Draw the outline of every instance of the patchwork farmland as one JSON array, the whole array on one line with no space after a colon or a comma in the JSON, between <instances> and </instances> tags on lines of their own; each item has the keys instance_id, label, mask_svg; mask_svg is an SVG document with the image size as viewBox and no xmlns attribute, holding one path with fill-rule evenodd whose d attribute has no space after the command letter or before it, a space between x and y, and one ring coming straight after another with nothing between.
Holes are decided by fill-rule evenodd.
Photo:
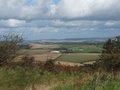
<instances>
[{"instance_id":1,"label":"patchwork farmland","mask_svg":"<svg viewBox=\"0 0 120 90\"><path fill-rule=\"evenodd\" d=\"M67 65L81 65L81 66L87 62L89 63L87 64L91 64L95 63L95 62L99 57L100 53L95 53L97 52L101 52L101 46L99 45L91 44L93 45L89 44L85 45L87 44L54 44L48 43L50 44L30 44L31 49L23 49L18 52L19 54L24 55L29 55L34 57L34 63L46 62L48 60L53 60L57 63L56 64L62 63L60 64ZM15 61L20 61L20 59L21 59L20 56L18 60ZM62 52L60 51L64 51L63 50L67 52ZM68 52L68 51L72 51L73 52ZM81 50L80 51L80 52L77 51ZM87 51L86 49L87 47Z\"/></svg>"}]
</instances>

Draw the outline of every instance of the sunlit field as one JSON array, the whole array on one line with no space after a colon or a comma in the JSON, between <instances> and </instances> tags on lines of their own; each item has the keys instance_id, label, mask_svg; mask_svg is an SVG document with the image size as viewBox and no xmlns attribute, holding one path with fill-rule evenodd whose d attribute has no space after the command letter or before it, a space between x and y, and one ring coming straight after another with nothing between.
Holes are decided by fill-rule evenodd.
<instances>
[{"instance_id":1,"label":"sunlit field","mask_svg":"<svg viewBox=\"0 0 120 90\"><path fill-rule=\"evenodd\" d=\"M96 61L99 57L100 54L94 53L71 53L69 54L63 54L58 58L55 60L60 61L64 61L78 63L90 61Z\"/></svg>"}]
</instances>

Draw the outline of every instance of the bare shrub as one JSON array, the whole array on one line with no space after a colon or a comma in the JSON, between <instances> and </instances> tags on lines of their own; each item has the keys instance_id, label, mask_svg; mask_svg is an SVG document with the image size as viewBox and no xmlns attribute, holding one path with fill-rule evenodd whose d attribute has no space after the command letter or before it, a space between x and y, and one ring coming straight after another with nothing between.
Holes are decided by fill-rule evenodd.
<instances>
[{"instance_id":1,"label":"bare shrub","mask_svg":"<svg viewBox=\"0 0 120 90\"><path fill-rule=\"evenodd\" d=\"M19 50L19 45L18 45L22 40L22 38L20 36L16 35L8 35L4 36L1 36L0 39L0 66L8 65L17 55L17 51Z\"/></svg>"}]
</instances>

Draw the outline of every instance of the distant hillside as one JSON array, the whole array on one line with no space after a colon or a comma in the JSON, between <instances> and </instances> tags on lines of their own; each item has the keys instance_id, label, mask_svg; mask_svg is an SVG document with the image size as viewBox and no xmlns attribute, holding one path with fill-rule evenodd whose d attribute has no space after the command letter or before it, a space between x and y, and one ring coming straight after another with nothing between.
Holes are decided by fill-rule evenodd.
<instances>
[{"instance_id":1,"label":"distant hillside","mask_svg":"<svg viewBox=\"0 0 120 90\"><path fill-rule=\"evenodd\" d=\"M73 43L85 43L83 42L90 43L100 42L104 42L109 38L68 38L64 39L50 39L36 40L27 40L26 43L66 43L64 42Z\"/></svg>"}]
</instances>

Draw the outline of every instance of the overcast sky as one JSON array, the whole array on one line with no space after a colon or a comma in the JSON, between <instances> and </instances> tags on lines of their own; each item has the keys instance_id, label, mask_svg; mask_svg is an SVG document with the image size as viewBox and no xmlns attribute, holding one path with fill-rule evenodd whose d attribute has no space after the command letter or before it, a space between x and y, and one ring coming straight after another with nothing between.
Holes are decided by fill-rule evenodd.
<instances>
[{"instance_id":1,"label":"overcast sky","mask_svg":"<svg viewBox=\"0 0 120 90\"><path fill-rule=\"evenodd\" d=\"M0 0L0 35L1 35L9 33L13 33L23 35L24 38L25 36L25 39L51 39L70 38L80 38L99 37L112 37L118 35L120 35L120 0Z\"/></svg>"}]
</instances>

